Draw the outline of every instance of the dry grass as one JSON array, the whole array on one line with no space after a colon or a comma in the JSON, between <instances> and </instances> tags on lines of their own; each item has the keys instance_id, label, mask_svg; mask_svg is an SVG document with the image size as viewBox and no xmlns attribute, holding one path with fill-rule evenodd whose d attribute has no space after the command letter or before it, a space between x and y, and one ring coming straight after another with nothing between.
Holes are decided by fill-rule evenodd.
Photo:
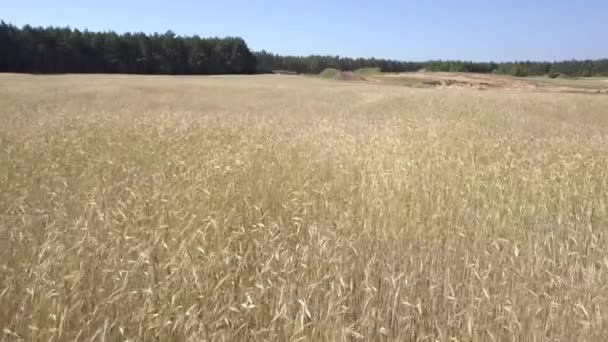
<instances>
[{"instance_id":1,"label":"dry grass","mask_svg":"<svg viewBox=\"0 0 608 342\"><path fill-rule=\"evenodd\" d=\"M196 341L203 340L331 340L497 340L605 340L608 335L608 97L602 96L455 89L433 90L330 81L303 77L260 76L240 77L31 76L0 75L0 340L54 341L71 340L117 341L122 340Z\"/></svg>"}]
</instances>

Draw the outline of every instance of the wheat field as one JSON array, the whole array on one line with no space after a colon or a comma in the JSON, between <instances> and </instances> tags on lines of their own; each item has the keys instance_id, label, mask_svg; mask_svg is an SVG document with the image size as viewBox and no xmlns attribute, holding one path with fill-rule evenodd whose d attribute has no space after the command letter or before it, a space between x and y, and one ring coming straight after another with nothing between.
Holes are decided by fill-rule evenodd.
<instances>
[{"instance_id":1,"label":"wheat field","mask_svg":"<svg viewBox=\"0 0 608 342\"><path fill-rule=\"evenodd\" d=\"M608 338L608 96L459 89L424 89L284 76L165 77L157 76L36 76L0 74L0 341L575 341L602 341Z\"/></svg>"}]
</instances>

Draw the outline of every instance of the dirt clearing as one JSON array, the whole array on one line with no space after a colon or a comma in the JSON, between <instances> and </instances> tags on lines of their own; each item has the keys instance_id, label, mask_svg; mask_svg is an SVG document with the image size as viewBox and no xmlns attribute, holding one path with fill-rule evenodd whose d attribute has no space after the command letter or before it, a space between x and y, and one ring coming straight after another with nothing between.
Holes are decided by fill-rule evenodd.
<instances>
[{"instance_id":1,"label":"dirt clearing","mask_svg":"<svg viewBox=\"0 0 608 342\"><path fill-rule=\"evenodd\" d=\"M409 73L380 74L368 77L367 80L379 83L420 87L453 88L468 88L480 90L493 89L515 90L519 91L542 92L591 93L608 93L608 80L602 79L599 83L597 78L592 79L578 78L574 78L554 80L548 78L540 77L520 78L508 76L487 74L465 73L431 72L413 72Z\"/></svg>"}]
</instances>

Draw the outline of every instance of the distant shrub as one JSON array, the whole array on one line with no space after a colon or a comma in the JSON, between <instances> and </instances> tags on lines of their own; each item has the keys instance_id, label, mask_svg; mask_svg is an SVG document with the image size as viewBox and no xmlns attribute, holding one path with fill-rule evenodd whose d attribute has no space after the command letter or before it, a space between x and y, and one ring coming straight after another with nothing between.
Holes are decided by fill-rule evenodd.
<instances>
[{"instance_id":1,"label":"distant shrub","mask_svg":"<svg viewBox=\"0 0 608 342\"><path fill-rule=\"evenodd\" d=\"M551 72L548 76L548 77L553 79L560 78L569 79L574 78L570 76L562 73L555 72Z\"/></svg>"},{"instance_id":2,"label":"distant shrub","mask_svg":"<svg viewBox=\"0 0 608 342\"><path fill-rule=\"evenodd\" d=\"M360 75L371 75L378 74L382 73L381 68L377 67L371 67L367 68L360 68L354 71L355 74Z\"/></svg>"},{"instance_id":3,"label":"distant shrub","mask_svg":"<svg viewBox=\"0 0 608 342\"><path fill-rule=\"evenodd\" d=\"M320 77L325 78L334 78L338 75L339 71L337 69L331 68L325 68L319 75Z\"/></svg>"}]
</instances>

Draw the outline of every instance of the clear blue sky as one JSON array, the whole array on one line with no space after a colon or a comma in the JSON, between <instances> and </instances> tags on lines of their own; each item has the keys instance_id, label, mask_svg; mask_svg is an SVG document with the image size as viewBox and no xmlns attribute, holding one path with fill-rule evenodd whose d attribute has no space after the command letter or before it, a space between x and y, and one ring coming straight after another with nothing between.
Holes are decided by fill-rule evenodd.
<instances>
[{"instance_id":1,"label":"clear blue sky","mask_svg":"<svg viewBox=\"0 0 608 342\"><path fill-rule=\"evenodd\" d=\"M20 26L26 24L64 26L89 30L139 31L150 33L171 30L180 35L198 34L202 36L242 36L253 50L265 49L276 53L301 55L326 54L356 57L380 57L404 60L461 59L478 61L583 59L608 57L608 0L403 0L350 0L307 0L295 1L246 0L216 1L176 0L0 0L0 19Z\"/></svg>"}]
</instances>

